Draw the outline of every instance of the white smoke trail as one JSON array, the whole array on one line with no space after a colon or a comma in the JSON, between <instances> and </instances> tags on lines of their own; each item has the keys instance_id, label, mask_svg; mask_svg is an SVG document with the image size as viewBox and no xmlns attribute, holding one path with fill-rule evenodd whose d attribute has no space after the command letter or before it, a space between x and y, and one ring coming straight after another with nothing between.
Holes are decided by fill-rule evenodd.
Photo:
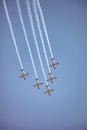
<instances>
[{"instance_id":1,"label":"white smoke trail","mask_svg":"<svg viewBox=\"0 0 87 130\"><path fill-rule=\"evenodd\" d=\"M45 47L44 42L44 41L41 29L40 24L39 18L36 6L36 4L35 0L33 0L33 6L35 15L38 28L40 36L43 49L46 61L48 68L50 74L51 72L49 65L48 59Z\"/></svg>"},{"instance_id":2,"label":"white smoke trail","mask_svg":"<svg viewBox=\"0 0 87 130\"><path fill-rule=\"evenodd\" d=\"M33 67L36 78L38 77L37 74L36 68L34 62L31 50L30 46L27 35L24 23L21 11L21 9L20 5L19 0L16 0L19 14L20 19L23 30L25 38L27 45L30 56Z\"/></svg>"},{"instance_id":3,"label":"white smoke trail","mask_svg":"<svg viewBox=\"0 0 87 130\"><path fill-rule=\"evenodd\" d=\"M3 3L6 15L10 29L12 37L14 44L15 48L18 58L21 68L22 70L23 68L22 61L21 60L19 52L17 46L16 41L13 30L11 22L8 11L5 0L3 0Z\"/></svg>"},{"instance_id":4,"label":"white smoke trail","mask_svg":"<svg viewBox=\"0 0 87 130\"><path fill-rule=\"evenodd\" d=\"M37 50L38 55L41 66L44 77L46 84L47 86L48 84L46 76L43 65L40 53L37 40L35 31L34 26L32 15L30 7L30 4L28 0L26 0L28 12L30 23L31 21L31 26L34 39L36 48Z\"/></svg>"},{"instance_id":5,"label":"white smoke trail","mask_svg":"<svg viewBox=\"0 0 87 130\"><path fill-rule=\"evenodd\" d=\"M47 31L45 22L42 10L39 0L36 0L37 5L41 18L44 30L46 37L46 38L48 45L50 53L52 58L54 57L53 54L50 42L48 35L48 32Z\"/></svg>"}]
</instances>

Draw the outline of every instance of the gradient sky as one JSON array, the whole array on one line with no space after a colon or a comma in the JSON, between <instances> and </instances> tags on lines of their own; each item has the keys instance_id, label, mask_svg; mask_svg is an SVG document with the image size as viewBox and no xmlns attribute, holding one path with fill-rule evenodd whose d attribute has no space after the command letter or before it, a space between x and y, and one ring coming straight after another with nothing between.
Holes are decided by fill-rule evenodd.
<instances>
[{"instance_id":1,"label":"gradient sky","mask_svg":"<svg viewBox=\"0 0 87 130\"><path fill-rule=\"evenodd\" d=\"M55 59L60 63L56 70L51 69L53 73L58 79L54 82L53 87L50 82L50 88L54 88L55 90L50 97L47 95L42 94L45 90L45 84L43 76L37 54L34 42L30 25L30 21L28 19L27 11L25 3L25 0L23 0L20 2L22 10L24 22L25 24L31 48L40 81L44 83L41 89L39 90L32 85L35 84L35 77L33 69L30 58L25 41L19 18L16 4L16 0L12 1L13 0L6 0L7 5L14 31L17 42L18 47L22 61L24 66L25 72L29 72L29 76L28 76L26 81L17 77L21 74L20 70L20 66L15 50L13 42L6 17L3 5L2 0L0 0L0 130L87 130L87 1L85 0L40 0L43 11L50 40ZM48 78L48 72L42 49L38 32L36 26L35 22L35 27L42 57L44 68ZM48 46L46 48L48 53L49 63L51 63L51 58L49 53Z\"/></svg>"}]
</instances>

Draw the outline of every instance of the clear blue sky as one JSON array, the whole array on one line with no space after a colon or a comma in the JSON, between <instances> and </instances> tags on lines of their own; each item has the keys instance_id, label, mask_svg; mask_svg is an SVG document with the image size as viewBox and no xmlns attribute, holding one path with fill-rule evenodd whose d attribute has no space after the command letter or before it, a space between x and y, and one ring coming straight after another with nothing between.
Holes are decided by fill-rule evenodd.
<instances>
[{"instance_id":1,"label":"clear blue sky","mask_svg":"<svg viewBox=\"0 0 87 130\"><path fill-rule=\"evenodd\" d=\"M85 0L40 0L44 15L48 31L49 36L55 59L61 63L54 72L52 69L53 74L58 77L52 86L50 82L50 88L54 88L55 90L50 97L47 95L42 94L45 90L45 84L43 76L37 54L35 47L31 29L30 24L27 13L25 2L25 0L20 1L25 25L30 43L36 66L40 80L44 83L41 89L39 90L32 85L35 84L35 77L33 69L30 58L25 41L19 18L16 4L16 0L13 1L11 0L6 1L12 23L18 47L22 61L24 66L25 72L29 72L29 76L28 76L26 81L17 77L21 74L20 69L21 69L19 64L13 42L9 28L4 9L2 1L0 0L0 130L60 130L87 130L87 1ZM40 43L39 35L36 26L36 22L35 24L36 30L41 53L44 66L47 77L48 77L48 73L42 50ZM49 52L47 49L49 61L51 63Z\"/></svg>"}]
</instances>

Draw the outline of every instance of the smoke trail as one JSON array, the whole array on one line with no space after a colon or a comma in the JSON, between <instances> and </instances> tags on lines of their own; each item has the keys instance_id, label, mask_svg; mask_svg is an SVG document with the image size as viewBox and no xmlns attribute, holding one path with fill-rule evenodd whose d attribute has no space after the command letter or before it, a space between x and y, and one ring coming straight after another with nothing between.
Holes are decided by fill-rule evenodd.
<instances>
[{"instance_id":1,"label":"smoke trail","mask_svg":"<svg viewBox=\"0 0 87 130\"><path fill-rule=\"evenodd\" d=\"M29 17L31 24L32 31L35 43L35 44L37 51L39 59L41 66L44 77L46 84L47 86L48 84L46 76L43 65L41 58L40 52L39 49L37 40L35 31L34 26L32 15L29 2L30 1L26 0L28 12Z\"/></svg>"},{"instance_id":2,"label":"smoke trail","mask_svg":"<svg viewBox=\"0 0 87 130\"><path fill-rule=\"evenodd\" d=\"M37 5L41 18L44 30L46 37L48 45L52 59L54 57L53 54L50 42L47 31L45 22L43 14L39 0L36 0Z\"/></svg>"},{"instance_id":3,"label":"smoke trail","mask_svg":"<svg viewBox=\"0 0 87 130\"><path fill-rule=\"evenodd\" d=\"M33 6L35 15L38 28L40 36L43 49L46 60L46 61L48 68L50 74L51 72L49 65L48 59L45 47L43 38L41 29L40 24L40 23L37 10L35 0L33 0Z\"/></svg>"},{"instance_id":4,"label":"smoke trail","mask_svg":"<svg viewBox=\"0 0 87 130\"><path fill-rule=\"evenodd\" d=\"M8 12L8 11L5 0L3 0L3 3L6 15L10 29L12 37L14 44L15 48L18 58L21 68L22 70L23 68L22 61L21 60L19 52L17 46L16 41L13 30L10 18Z\"/></svg>"},{"instance_id":5,"label":"smoke trail","mask_svg":"<svg viewBox=\"0 0 87 130\"><path fill-rule=\"evenodd\" d=\"M19 0L16 0L19 14L20 19L23 30L25 38L27 45L30 56L33 67L36 78L38 77L37 74L36 68L34 62L31 50L30 46L27 35L25 27L22 16L21 9L20 5Z\"/></svg>"}]
</instances>

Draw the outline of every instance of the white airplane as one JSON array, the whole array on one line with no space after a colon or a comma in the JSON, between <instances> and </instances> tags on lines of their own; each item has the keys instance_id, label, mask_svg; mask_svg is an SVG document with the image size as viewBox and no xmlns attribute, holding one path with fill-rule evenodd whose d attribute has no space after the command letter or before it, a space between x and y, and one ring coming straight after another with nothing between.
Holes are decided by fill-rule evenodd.
<instances>
[{"instance_id":1,"label":"white airplane","mask_svg":"<svg viewBox=\"0 0 87 130\"><path fill-rule=\"evenodd\" d=\"M54 58L50 59L52 60L52 64L50 65L48 66L50 67L54 67L52 68L56 69L56 67L59 63L58 62L56 63Z\"/></svg>"},{"instance_id":2,"label":"white airplane","mask_svg":"<svg viewBox=\"0 0 87 130\"><path fill-rule=\"evenodd\" d=\"M57 77L53 77L51 72L50 74L49 72L50 78L46 80L48 81L52 81L51 82L53 85L53 80L57 79L55 78Z\"/></svg>"},{"instance_id":3,"label":"white airplane","mask_svg":"<svg viewBox=\"0 0 87 130\"><path fill-rule=\"evenodd\" d=\"M34 79L37 81L35 85L33 86L36 87L39 89L40 89L40 87L43 83L42 82L40 83L38 78Z\"/></svg>"},{"instance_id":4,"label":"white airplane","mask_svg":"<svg viewBox=\"0 0 87 130\"><path fill-rule=\"evenodd\" d=\"M26 76L30 74L29 73L25 73L23 68L22 70L21 68L22 75L19 76L19 78L24 78L24 80L26 80Z\"/></svg>"},{"instance_id":5,"label":"white airplane","mask_svg":"<svg viewBox=\"0 0 87 130\"><path fill-rule=\"evenodd\" d=\"M44 94L49 94L50 97L52 95L50 93L53 91L54 91L54 89L50 89L47 85L46 88L47 86L47 91L44 92Z\"/></svg>"}]
</instances>

